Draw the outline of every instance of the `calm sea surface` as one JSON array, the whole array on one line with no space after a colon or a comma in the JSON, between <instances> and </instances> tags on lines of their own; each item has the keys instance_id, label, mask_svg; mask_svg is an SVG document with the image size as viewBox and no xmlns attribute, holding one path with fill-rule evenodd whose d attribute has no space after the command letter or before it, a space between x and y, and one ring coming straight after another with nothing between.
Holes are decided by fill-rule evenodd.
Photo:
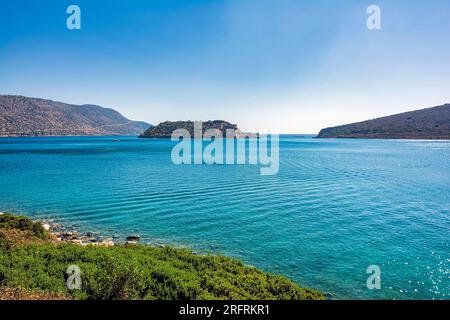
<instances>
[{"instance_id":1,"label":"calm sea surface","mask_svg":"<svg viewBox=\"0 0 450 320\"><path fill-rule=\"evenodd\" d=\"M101 236L113 236L123 240L126 235L138 233L145 242L189 247L201 252L218 253L235 257L266 271L283 274L303 285L314 287L333 294L335 298L450 299L450 141L412 141L315 139L287 136L280 139L280 174L273 176L260 176L259 167L215 165L176 166L172 164L170 156L173 143L167 140L152 140L124 137L117 143L110 137L28 138L0 138L0 210L40 218L50 219L73 226L81 231L95 231ZM381 290L368 290L366 286L368 265L378 265L381 269Z\"/></svg>"}]
</instances>

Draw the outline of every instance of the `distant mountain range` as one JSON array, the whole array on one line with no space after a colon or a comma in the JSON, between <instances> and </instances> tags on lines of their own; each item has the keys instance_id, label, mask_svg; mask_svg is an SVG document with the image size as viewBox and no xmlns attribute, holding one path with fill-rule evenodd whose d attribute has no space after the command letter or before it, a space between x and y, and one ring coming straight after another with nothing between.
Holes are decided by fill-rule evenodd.
<instances>
[{"instance_id":1,"label":"distant mountain range","mask_svg":"<svg viewBox=\"0 0 450 320\"><path fill-rule=\"evenodd\" d=\"M0 95L0 137L29 136L74 136L139 135L144 138L170 138L173 131L180 128L186 129L193 135L193 121L164 122L154 127L146 122L129 120L113 109L92 105L75 105L43 99L11 95ZM392 139L450 139L450 103L439 106L345 125L323 129L319 132L318 138L369 138ZM208 129L217 129L223 133L229 128L243 134L234 124L219 120L203 122L203 132Z\"/></svg>"},{"instance_id":2,"label":"distant mountain range","mask_svg":"<svg viewBox=\"0 0 450 320\"><path fill-rule=\"evenodd\" d=\"M446 104L440 106L414 111L399 114L351 124L328 128L321 130L318 136L320 138L369 138L392 139L450 139L450 104Z\"/></svg>"},{"instance_id":3,"label":"distant mountain range","mask_svg":"<svg viewBox=\"0 0 450 320\"><path fill-rule=\"evenodd\" d=\"M100 107L95 105L75 105L43 99L9 95L0 95L0 136L63 136L118 135L138 135L148 129L151 125L145 122L129 120L113 109Z\"/></svg>"}]
</instances>

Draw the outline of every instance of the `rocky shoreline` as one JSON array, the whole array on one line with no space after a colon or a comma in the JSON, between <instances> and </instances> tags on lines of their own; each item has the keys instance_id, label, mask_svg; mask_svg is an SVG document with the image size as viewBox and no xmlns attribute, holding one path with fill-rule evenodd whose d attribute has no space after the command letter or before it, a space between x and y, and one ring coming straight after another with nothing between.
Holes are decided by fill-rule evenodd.
<instances>
[{"instance_id":1,"label":"rocky shoreline","mask_svg":"<svg viewBox=\"0 0 450 320\"><path fill-rule=\"evenodd\" d=\"M118 245L137 245L139 244L152 247L163 248L167 246L166 244L159 242L154 242L142 241L140 234L130 234L125 237L117 235L101 236L99 232L89 230L81 231L73 225L56 222L52 219L34 219L29 217L33 222L38 223L47 231L51 238L50 240L55 243L73 243L82 246L86 246L90 245L94 246L111 247ZM11 214L9 213L0 211L0 216L6 214Z\"/></svg>"},{"instance_id":2,"label":"rocky shoreline","mask_svg":"<svg viewBox=\"0 0 450 320\"><path fill-rule=\"evenodd\" d=\"M103 238L98 236L97 237L95 232L80 232L76 230L52 221L44 220L36 220L36 222L40 223L43 227L52 237L55 242L68 242L84 246L90 245L111 247L117 244L124 244L129 245L134 244L138 244L140 240L140 235L130 235L126 237L123 241L118 241L111 237L107 237Z\"/></svg>"}]
</instances>

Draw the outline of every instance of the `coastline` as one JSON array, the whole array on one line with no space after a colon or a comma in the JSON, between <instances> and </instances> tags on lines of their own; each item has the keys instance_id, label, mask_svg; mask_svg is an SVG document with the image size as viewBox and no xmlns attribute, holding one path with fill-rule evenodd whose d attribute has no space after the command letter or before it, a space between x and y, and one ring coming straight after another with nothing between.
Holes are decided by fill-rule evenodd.
<instances>
[{"instance_id":1,"label":"coastline","mask_svg":"<svg viewBox=\"0 0 450 320\"><path fill-rule=\"evenodd\" d=\"M138 243L140 237L136 235L128 236L125 242L115 242L111 239L95 238L92 233L80 233L75 230L70 231L62 225L42 220L32 220L27 217L0 212L0 280L0 299L25 299L50 300L73 299L100 299L139 300L151 299L164 300L252 300L256 299L271 300L318 300L331 299L331 295L323 293L317 290L304 287L283 276L264 272L254 267L245 265L239 260L225 256L197 253L189 249L166 246L161 247ZM75 266L81 270L86 286L74 291L68 284L68 266Z\"/></svg>"},{"instance_id":2,"label":"coastline","mask_svg":"<svg viewBox=\"0 0 450 320\"><path fill-rule=\"evenodd\" d=\"M360 136L329 136L331 137L325 136L321 136L317 135L314 139L337 139L341 140L345 139L356 140L389 140L396 141L394 140L401 141L450 141L450 138L446 137L439 138L437 137L433 138L419 137L382 137Z\"/></svg>"},{"instance_id":3,"label":"coastline","mask_svg":"<svg viewBox=\"0 0 450 320\"><path fill-rule=\"evenodd\" d=\"M41 224L44 229L51 235L54 241L59 242L64 242L77 244L83 246L91 245L98 246L96 245L104 246L108 247L116 245L116 241L114 241L113 237L100 237L95 235L96 231L81 232L74 228L72 228L60 223L54 223L53 221L36 219L38 220L33 220L33 221ZM124 244L135 244L139 241L125 241Z\"/></svg>"}]
</instances>

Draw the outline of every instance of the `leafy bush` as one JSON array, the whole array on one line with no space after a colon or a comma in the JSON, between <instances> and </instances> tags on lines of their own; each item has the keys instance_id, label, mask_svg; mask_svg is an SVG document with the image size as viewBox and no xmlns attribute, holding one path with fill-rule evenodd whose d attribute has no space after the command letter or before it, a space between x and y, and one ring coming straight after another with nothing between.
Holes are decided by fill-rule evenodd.
<instances>
[{"instance_id":1,"label":"leafy bush","mask_svg":"<svg viewBox=\"0 0 450 320\"><path fill-rule=\"evenodd\" d=\"M113 247L89 246L85 247L68 243L55 243L49 240L44 242L30 242L22 243L7 250L0 241L0 287L14 288L18 287L35 292L39 292L71 297L75 299L283 299L324 299L323 295L317 291L300 287L284 277L267 274L228 257L194 254L191 250L167 247L161 248L139 245L128 246L124 245L117 245ZM21 230L33 230L33 234L42 235L41 231L32 223L23 221L27 218L13 219L9 217L0 221L0 228L17 227ZM70 291L66 285L67 276L66 270L69 265L78 265L81 270L81 289Z\"/></svg>"},{"instance_id":2,"label":"leafy bush","mask_svg":"<svg viewBox=\"0 0 450 320\"><path fill-rule=\"evenodd\" d=\"M34 222L28 218L20 216L16 216L9 214L2 214L0 217L0 229L14 229L26 232L30 235L40 239L47 239L48 235L46 231L41 224Z\"/></svg>"}]
</instances>

